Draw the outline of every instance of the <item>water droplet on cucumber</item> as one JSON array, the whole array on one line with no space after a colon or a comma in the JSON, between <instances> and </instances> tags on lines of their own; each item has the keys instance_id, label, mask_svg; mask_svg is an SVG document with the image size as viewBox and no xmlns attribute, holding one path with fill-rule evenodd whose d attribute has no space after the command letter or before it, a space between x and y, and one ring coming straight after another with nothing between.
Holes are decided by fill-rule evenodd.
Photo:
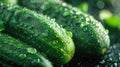
<instances>
[{"instance_id":1,"label":"water droplet on cucumber","mask_svg":"<svg viewBox=\"0 0 120 67\"><path fill-rule=\"evenodd\" d=\"M37 50L34 48L27 48L27 52L33 54L37 53Z\"/></svg>"},{"instance_id":2,"label":"water droplet on cucumber","mask_svg":"<svg viewBox=\"0 0 120 67\"><path fill-rule=\"evenodd\" d=\"M26 58L26 54L21 54L19 55L20 59L25 59Z\"/></svg>"}]
</instances>

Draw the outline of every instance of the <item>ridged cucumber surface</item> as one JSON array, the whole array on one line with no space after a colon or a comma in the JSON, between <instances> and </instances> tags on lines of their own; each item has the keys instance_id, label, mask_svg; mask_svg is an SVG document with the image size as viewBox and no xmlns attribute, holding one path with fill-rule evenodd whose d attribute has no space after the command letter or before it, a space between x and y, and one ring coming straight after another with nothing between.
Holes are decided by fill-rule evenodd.
<instances>
[{"instance_id":1,"label":"ridged cucumber surface","mask_svg":"<svg viewBox=\"0 0 120 67\"><path fill-rule=\"evenodd\" d=\"M68 33L70 33L66 31L55 22L54 19L50 19L50 18L41 14L38 14L30 10L17 6L12 6L3 4L1 5L0 6L0 16L3 21L5 25L5 30L4 32L14 37L19 39L24 42L25 42L33 47L34 47L45 54L49 59L55 63L60 64L64 64L70 61L72 58L74 54L74 50L75 50L74 44L71 38Z\"/></svg>"},{"instance_id":2,"label":"ridged cucumber surface","mask_svg":"<svg viewBox=\"0 0 120 67\"><path fill-rule=\"evenodd\" d=\"M34 48L33 48L26 44L10 36L4 34L0 34L0 62L2 63L1 65L5 67L7 66L10 67L10 66L13 67L53 67L51 63L41 54Z\"/></svg>"},{"instance_id":3,"label":"ridged cucumber surface","mask_svg":"<svg viewBox=\"0 0 120 67\"><path fill-rule=\"evenodd\" d=\"M55 18L58 24L59 24L67 30L72 32L73 34L73 39L75 43L76 47L76 55L81 56L79 57L84 56L88 57L92 58L90 57L100 56L104 54L109 46L110 42L110 40L108 34L108 30L105 29L100 22L96 21L93 17L78 10L78 9L59 0L23 0L25 1L21 0L18 0L19 5L21 5L22 6L30 9L36 11L36 12L45 14L51 17L51 18Z\"/></svg>"}]
</instances>

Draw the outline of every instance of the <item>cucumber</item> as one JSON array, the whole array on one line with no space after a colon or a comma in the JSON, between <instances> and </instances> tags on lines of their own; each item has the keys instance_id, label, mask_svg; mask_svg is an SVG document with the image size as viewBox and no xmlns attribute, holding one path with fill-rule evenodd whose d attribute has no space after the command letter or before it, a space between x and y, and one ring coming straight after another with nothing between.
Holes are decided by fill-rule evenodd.
<instances>
[{"instance_id":1,"label":"cucumber","mask_svg":"<svg viewBox=\"0 0 120 67\"><path fill-rule=\"evenodd\" d=\"M34 48L33 48L26 44L10 36L4 34L0 34L0 60L3 64L3 66L10 66L11 64L11 67L15 66L16 67L16 66L23 67L52 67L52 64L41 54Z\"/></svg>"},{"instance_id":2,"label":"cucumber","mask_svg":"<svg viewBox=\"0 0 120 67\"><path fill-rule=\"evenodd\" d=\"M55 18L58 24L60 25L67 30L72 32L73 34L73 38L76 48L76 52L75 56L76 54L79 58L79 55L81 58L81 56L85 57L89 57L92 58L90 57L100 56L104 54L109 46L110 42L110 40L108 34L108 30L107 30L103 27L101 23L96 20L91 16L80 11L78 9L59 0L23 0L25 1L21 0L18 0L18 3L19 5L35 11L39 13L42 13L51 17L51 18Z\"/></svg>"},{"instance_id":3,"label":"cucumber","mask_svg":"<svg viewBox=\"0 0 120 67\"><path fill-rule=\"evenodd\" d=\"M2 19L4 23L5 27L5 31L3 31L3 32L8 34L32 46L33 47L34 47L41 52L45 53L46 56L52 61L54 62L52 63L59 64L64 64L70 61L72 58L74 54L74 50L75 50L74 44L72 40L67 31L66 31L55 22L54 19L50 19L50 18L41 14L38 14L30 10L17 6L9 6L11 5L6 6L5 4L1 5L0 6L0 16Z\"/></svg>"}]
</instances>

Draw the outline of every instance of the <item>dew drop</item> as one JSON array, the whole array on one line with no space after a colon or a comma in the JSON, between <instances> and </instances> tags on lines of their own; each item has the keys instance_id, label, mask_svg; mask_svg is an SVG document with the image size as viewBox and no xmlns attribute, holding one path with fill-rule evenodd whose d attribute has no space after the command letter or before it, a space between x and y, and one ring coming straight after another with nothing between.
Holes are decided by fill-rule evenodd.
<instances>
[{"instance_id":1,"label":"dew drop","mask_svg":"<svg viewBox=\"0 0 120 67\"><path fill-rule=\"evenodd\" d=\"M114 67L117 67L117 63L114 63Z\"/></svg>"},{"instance_id":2,"label":"dew drop","mask_svg":"<svg viewBox=\"0 0 120 67\"><path fill-rule=\"evenodd\" d=\"M33 63L39 63L40 61L40 59L36 59L31 62Z\"/></svg>"},{"instance_id":3,"label":"dew drop","mask_svg":"<svg viewBox=\"0 0 120 67\"><path fill-rule=\"evenodd\" d=\"M101 9L104 8L104 4L105 5L103 1L98 1L97 3L97 7Z\"/></svg>"},{"instance_id":4,"label":"dew drop","mask_svg":"<svg viewBox=\"0 0 120 67\"><path fill-rule=\"evenodd\" d=\"M63 25L60 25L61 28L63 28Z\"/></svg>"},{"instance_id":5,"label":"dew drop","mask_svg":"<svg viewBox=\"0 0 120 67\"><path fill-rule=\"evenodd\" d=\"M110 32L107 30L105 30L106 34L108 34Z\"/></svg>"},{"instance_id":6,"label":"dew drop","mask_svg":"<svg viewBox=\"0 0 120 67\"><path fill-rule=\"evenodd\" d=\"M112 61L114 59L110 58L109 57L109 61Z\"/></svg>"},{"instance_id":7,"label":"dew drop","mask_svg":"<svg viewBox=\"0 0 120 67\"><path fill-rule=\"evenodd\" d=\"M27 52L33 54L37 53L37 50L34 48L27 48Z\"/></svg>"},{"instance_id":8,"label":"dew drop","mask_svg":"<svg viewBox=\"0 0 120 67\"><path fill-rule=\"evenodd\" d=\"M120 53L117 54L120 56Z\"/></svg>"},{"instance_id":9,"label":"dew drop","mask_svg":"<svg viewBox=\"0 0 120 67\"><path fill-rule=\"evenodd\" d=\"M116 49L116 45L113 45L113 48Z\"/></svg>"},{"instance_id":10,"label":"dew drop","mask_svg":"<svg viewBox=\"0 0 120 67\"><path fill-rule=\"evenodd\" d=\"M88 30L87 29L86 27L84 28L83 29L84 32Z\"/></svg>"},{"instance_id":11,"label":"dew drop","mask_svg":"<svg viewBox=\"0 0 120 67\"><path fill-rule=\"evenodd\" d=\"M73 32L67 31L65 29L66 34L71 37L73 36L72 33Z\"/></svg>"},{"instance_id":12,"label":"dew drop","mask_svg":"<svg viewBox=\"0 0 120 67\"><path fill-rule=\"evenodd\" d=\"M64 49L60 49L62 53L63 51L64 53Z\"/></svg>"},{"instance_id":13,"label":"dew drop","mask_svg":"<svg viewBox=\"0 0 120 67\"><path fill-rule=\"evenodd\" d=\"M82 13L79 11L76 12L77 16L78 15Z\"/></svg>"},{"instance_id":14,"label":"dew drop","mask_svg":"<svg viewBox=\"0 0 120 67\"><path fill-rule=\"evenodd\" d=\"M105 60L103 60L99 62L101 63L99 64L104 64L105 62Z\"/></svg>"},{"instance_id":15,"label":"dew drop","mask_svg":"<svg viewBox=\"0 0 120 67\"><path fill-rule=\"evenodd\" d=\"M84 27L84 24L79 25L82 27Z\"/></svg>"},{"instance_id":16,"label":"dew drop","mask_svg":"<svg viewBox=\"0 0 120 67\"><path fill-rule=\"evenodd\" d=\"M34 32L35 31L31 30L31 34L34 34Z\"/></svg>"},{"instance_id":17,"label":"dew drop","mask_svg":"<svg viewBox=\"0 0 120 67\"><path fill-rule=\"evenodd\" d=\"M1 6L3 6L3 3L0 3Z\"/></svg>"},{"instance_id":18,"label":"dew drop","mask_svg":"<svg viewBox=\"0 0 120 67\"><path fill-rule=\"evenodd\" d=\"M70 15L70 12L65 11L63 14L63 16L67 16Z\"/></svg>"},{"instance_id":19,"label":"dew drop","mask_svg":"<svg viewBox=\"0 0 120 67\"><path fill-rule=\"evenodd\" d=\"M62 6L66 6L67 4L66 3L62 3Z\"/></svg>"},{"instance_id":20,"label":"dew drop","mask_svg":"<svg viewBox=\"0 0 120 67\"><path fill-rule=\"evenodd\" d=\"M56 40L51 43L56 44L59 42Z\"/></svg>"},{"instance_id":21,"label":"dew drop","mask_svg":"<svg viewBox=\"0 0 120 67\"><path fill-rule=\"evenodd\" d=\"M120 56L119 59L120 61Z\"/></svg>"},{"instance_id":22,"label":"dew drop","mask_svg":"<svg viewBox=\"0 0 120 67\"><path fill-rule=\"evenodd\" d=\"M26 58L26 54L21 54L19 55L20 59L25 59Z\"/></svg>"},{"instance_id":23,"label":"dew drop","mask_svg":"<svg viewBox=\"0 0 120 67\"><path fill-rule=\"evenodd\" d=\"M90 19L88 18L86 18L86 21L90 21Z\"/></svg>"},{"instance_id":24,"label":"dew drop","mask_svg":"<svg viewBox=\"0 0 120 67\"><path fill-rule=\"evenodd\" d=\"M46 32L41 34L44 36L48 36L48 33Z\"/></svg>"},{"instance_id":25,"label":"dew drop","mask_svg":"<svg viewBox=\"0 0 120 67\"><path fill-rule=\"evenodd\" d=\"M55 22L55 18L50 20L52 21L50 22Z\"/></svg>"}]
</instances>

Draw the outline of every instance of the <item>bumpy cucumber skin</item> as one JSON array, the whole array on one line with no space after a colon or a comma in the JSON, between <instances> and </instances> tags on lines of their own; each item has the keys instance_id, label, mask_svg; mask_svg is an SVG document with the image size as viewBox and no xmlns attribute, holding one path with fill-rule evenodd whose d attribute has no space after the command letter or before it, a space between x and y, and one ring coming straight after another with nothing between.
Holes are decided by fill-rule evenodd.
<instances>
[{"instance_id":1,"label":"bumpy cucumber skin","mask_svg":"<svg viewBox=\"0 0 120 67\"><path fill-rule=\"evenodd\" d=\"M46 54L47 57L52 61L57 64L64 64L70 61L72 58L74 54L74 50L75 50L74 44L71 38L71 37L66 34L65 30L56 23L55 23L54 19L50 19L50 18L41 14L40 15L35 13L36 12L33 12L24 8L24 9L20 7L16 6L10 6L12 7L8 6L6 7L5 5L1 5L0 8L0 10L4 10L0 12L2 19L5 25L5 30L4 32L27 43L28 44L29 44L33 47L34 47L40 51Z\"/></svg>"},{"instance_id":2,"label":"bumpy cucumber skin","mask_svg":"<svg viewBox=\"0 0 120 67\"><path fill-rule=\"evenodd\" d=\"M16 39L4 34L0 34L0 61L4 63L5 61L6 65L8 62L8 65L6 66L12 65L10 66L15 66L30 67L52 67L51 63L41 54L39 52L38 53L36 49L29 46L25 44L20 41L16 40Z\"/></svg>"},{"instance_id":3,"label":"bumpy cucumber skin","mask_svg":"<svg viewBox=\"0 0 120 67\"><path fill-rule=\"evenodd\" d=\"M23 0L25 1L21 0L18 0L19 4L20 5L24 7L29 8L29 9L37 11L38 13L42 13L47 15L51 17L51 18L55 18L58 23L58 24L62 25L65 29L72 32L73 34L73 39L75 43L76 47L76 54L78 54L78 56L82 56L91 57L100 56L104 54L109 46L110 42L109 36L108 35L108 31L104 29L104 27L97 21L91 16L82 12L75 8L65 3L60 1L61 0Z\"/></svg>"}]
</instances>

